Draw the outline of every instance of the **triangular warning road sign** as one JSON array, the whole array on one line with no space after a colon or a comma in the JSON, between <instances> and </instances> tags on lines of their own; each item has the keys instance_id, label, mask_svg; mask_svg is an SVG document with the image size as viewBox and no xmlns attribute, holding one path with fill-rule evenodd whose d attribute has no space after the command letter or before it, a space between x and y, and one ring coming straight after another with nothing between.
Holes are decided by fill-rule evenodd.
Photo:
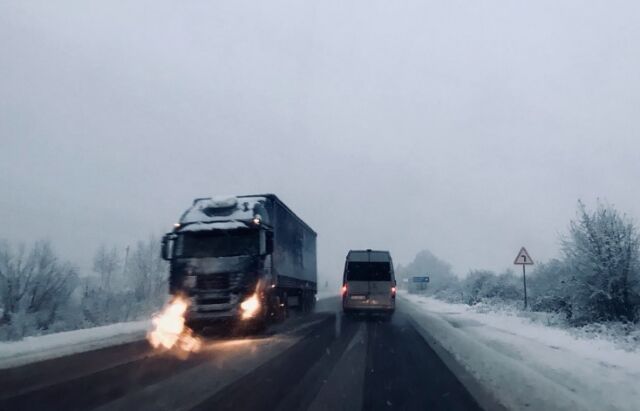
<instances>
[{"instance_id":1,"label":"triangular warning road sign","mask_svg":"<svg viewBox=\"0 0 640 411\"><path fill-rule=\"evenodd\" d=\"M526 247L522 247L514 261L514 264L519 265L533 265L534 263L532 259L525 248Z\"/></svg>"}]
</instances>

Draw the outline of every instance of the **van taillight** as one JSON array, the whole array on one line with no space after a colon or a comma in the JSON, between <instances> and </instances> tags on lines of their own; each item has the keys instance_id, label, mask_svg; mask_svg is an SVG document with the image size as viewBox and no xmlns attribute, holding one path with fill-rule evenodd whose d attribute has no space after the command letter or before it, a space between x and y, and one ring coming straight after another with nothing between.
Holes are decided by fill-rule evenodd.
<instances>
[{"instance_id":1,"label":"van taillight","mask_svg":"<svg viewBox=\"0 0 640 411\"><path fill-rule=\"evenodd\" d=\"M347 286L346 284L342 286L341 292L342 296L345 296L347 292Z\"/></svg>"},{"instance_id":2,"label":"van taillight","mask_svg":"<svg viewBox=\"0 0 640 411\"><path fill-rule=\"evenodd\" d=\"M391 292L392 296L395 296L396 294L396 287L394 286L392 287L391 288Z\"/></svg>"}]
</instances>

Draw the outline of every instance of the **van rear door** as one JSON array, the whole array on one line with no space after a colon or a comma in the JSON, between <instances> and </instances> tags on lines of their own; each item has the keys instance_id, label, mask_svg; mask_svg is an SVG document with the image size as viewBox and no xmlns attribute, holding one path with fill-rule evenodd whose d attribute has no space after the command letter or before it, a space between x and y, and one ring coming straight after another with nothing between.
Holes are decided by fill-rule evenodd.
<instances>
[{"instance_id":1,"label":"van rear door","mask_svg":"<svg viewBox=\"0 0 640 411\"><path fill-rule=\"evenodd\" d=\"M369 297L369 290L368 277L366 274L366 270L363 264L368 264L365 262L358 262L348 261L345 268L345 282L348 288L348 292L351 300L355 300L354 303L365 303Z\"/></svg>"},{"instance_id":2,"label":"van rear door","mask_svg":"<svg viewBox=\"0 0 640 411\"><path fill-rule=\"evenodd\" d=\"M346 278L349 289L349 294L353 300L362 300L369 305L375 306L377 305L388 306L392 304L391 297L391 288L393 285L392 270L390 262L384 261L349 261L347 264L347 273Z\"/></svg>"}]
</instances>

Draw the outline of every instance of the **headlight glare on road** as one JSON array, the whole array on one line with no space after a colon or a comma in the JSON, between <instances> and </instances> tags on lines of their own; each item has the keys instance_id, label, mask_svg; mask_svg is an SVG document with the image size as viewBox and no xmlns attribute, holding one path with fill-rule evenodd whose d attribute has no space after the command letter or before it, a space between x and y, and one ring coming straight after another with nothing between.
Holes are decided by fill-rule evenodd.
<instances>
[{"instance_id":1,"label":"headlight glare on road","mask_svg":"<svg viewBox=\"0 0 640 411\"><path fill-rule=\"evenodd\" d=\"M241 303L240 307L242 310L242 319L248 319L254 317L260 308L260 302L259 298L257 294L253 294L248 298Z\"/></svg>"}]
</instances>

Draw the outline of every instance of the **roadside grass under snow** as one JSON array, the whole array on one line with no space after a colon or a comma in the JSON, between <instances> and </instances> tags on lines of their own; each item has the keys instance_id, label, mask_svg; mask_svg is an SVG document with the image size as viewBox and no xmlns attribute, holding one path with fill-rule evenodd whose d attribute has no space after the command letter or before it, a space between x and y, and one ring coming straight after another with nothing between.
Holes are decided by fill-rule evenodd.
<instances>
[{"instance_id":1,"label":"roadside grass under snow","mask_svg":"<svg viewBox=\"0 0 640 411\"><path fill-rule=\"evenodd\" d=\"M616 322L610 322L596 323L580 326L572 326L565 318L564 314L532 311L522 311L522 303L514 303L490 301L491 302L483 302L470 306L463 304L453 304L467 309L468 311L487 314L492 313L509 317L518 317L523 319L527 319L533 323L552 327L562 329L579 339L587 339L610 342L617 348L627 351L640 351L640 324Z\"/></svg>"},{"instance_id":2,"label":"roadside grass under snow","mask_svg":"<svg viewBox=\"0 0 640 411\"><path fill-rule=\"evenodd\" d=\"M11 368L26 364L98 349L139 340L144 338L151 325L149 320L120 323L97 327L24 338L18 341L0 342L0 369Z\"/></svg>"},{"instance_id":3,"label":"roadside grass under snow","mask_svg":"<svg viewBox=\"0 0 640 411\"><path fill-rule=\"evenodd\" d=\"M416 322L441 346L447 351L499 402L510 410L640 410L640 346L634 339L622 339L611 331L598 333L588 329L571 330L544 324L555 319L536 313L522 313L512 308L495 308L488 305L469 306L464 304L451 304L432 298L414 295L402 294L400 298L406 303Z\"/></svg>"}]
</instances>

